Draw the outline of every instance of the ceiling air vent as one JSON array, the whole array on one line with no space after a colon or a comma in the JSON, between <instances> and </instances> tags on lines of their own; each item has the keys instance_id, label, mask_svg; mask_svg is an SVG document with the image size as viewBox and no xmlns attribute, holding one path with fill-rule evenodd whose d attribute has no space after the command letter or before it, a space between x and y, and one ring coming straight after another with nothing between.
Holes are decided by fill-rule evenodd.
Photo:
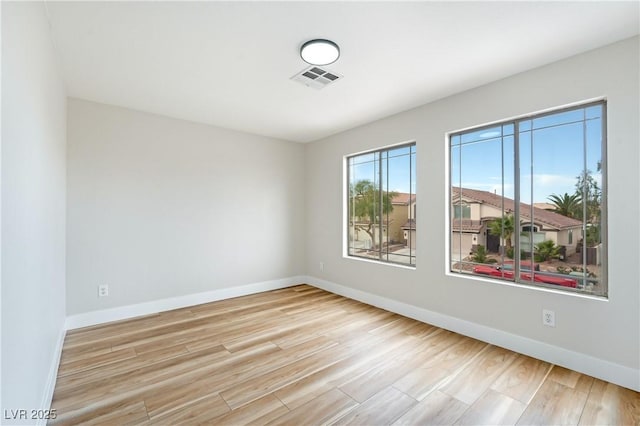
<instances>
[{"instance_id":1,"label":"ceiling air vent","mask_svg":"<svg viewBox=\"0 0 640 426\"><path fill-rule=\"evenodd\" d=\"M311 66L313 67L306 68L292 77L290 79L299 82L305 85L319 90L330 84L335 82L344 77L334 72L330 72L317 66Z\"/></svg>"}]
</instances>

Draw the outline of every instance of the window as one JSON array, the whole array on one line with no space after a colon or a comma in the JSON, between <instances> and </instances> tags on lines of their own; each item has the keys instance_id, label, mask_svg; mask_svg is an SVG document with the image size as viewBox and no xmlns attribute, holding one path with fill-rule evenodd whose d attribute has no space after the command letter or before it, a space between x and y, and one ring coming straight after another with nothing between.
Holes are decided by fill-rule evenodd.
<instances>
[{"instance_id":1,"label":"window","mask_svg":"<svg viewBox=\"0 0 640 426\"><path fill-rule=\"evenodd\" d=\"M450 270L455 273L483 276L526 284L607 297L606 266L606 103L601 101L456 133L450 135L450 197L451 201L450 240ZM481 210L473 212L474 220L466 221L464 206L470 202Z\"/></svg>"},{"instance_id":2,"label":"window","mask_svg":"<svg viewBox=\"0 0 640 426\"><path fill-rule=\"evenodd\" d=\"M348 201L347 238L348 256L372 259L385 262L415 266L416 256L416 144L412 143L347 157L347 187Z\"/></svg>"},{"instance_id":3,"label":"window","mask_svg":"<svg viewBox=\"0 0 640 426\"><path fill-rule=\"evenodd\" d=\"M470 219L471 217L471 209L469 205L465 203L457 203L455 204L454 205L454 218L457 219Z\"/></svg>"}]
</instances>

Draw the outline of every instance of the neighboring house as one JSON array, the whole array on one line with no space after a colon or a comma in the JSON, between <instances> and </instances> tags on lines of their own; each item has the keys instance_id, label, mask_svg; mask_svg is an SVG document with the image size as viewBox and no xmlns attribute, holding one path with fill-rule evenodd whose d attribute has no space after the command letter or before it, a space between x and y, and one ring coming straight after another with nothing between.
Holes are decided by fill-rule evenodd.
<instances>
[{"instance_id":1,"label":"neighboring house","mask_svg":"<svg viewBox=\"0 0 640 426\"><path fill-rule=\"evenodd\" d=\"M350 233L350 240L354 242L353 246L357 248L367 249L372 249L374 245L368 232L365 229L369 226L369 221L363 221L358 218L354 221L349 222L352 226L349 227ZM376 224L373 224L372 229L376 243L376 245L380 238L379 231L380 227ZM388 228L386 224L382 224L382 237L383 241L387 241L387 234Z\"/></svg>"},{"instance_id":2,"label":"neighboring house","mask_svg":"<svg viewBox=\"0 0 640 426\"><path fill-rule=\"evenodd\" d=\"M393 245L399 244L408 246L411 239L412 248L415 248L415 223L414 219L416 194L398 193L392 200L393 209L382 224L383 240L388 242ZM351 239L359 243L357 245L367 249L372 247L371 236L357 225L364 227L368 226L369 221L363 221L357 218L355 222L351 222L356 226L351 231ZM413 235L410 240L407 226L413 220ZM379 227L375 224L373 230L376 240L379 238Z\"/></svg>"},{"instance_id":3,"label":"neighboring house","mask_svg":"<svg viewBox=\"0 0 640 426\"><path fill-rule=\"evenodd\" d=\"M556 207L555 205L549 203L543 202L539 203L533 203L533 206L541 209L551 211L555 211Z\"/></svg>"},{"instance_id":4,"label":"neighboring house","mask_svg":"<svg viewBox=\"0 0 640 426\"><path fill-rule=\"evenodd\" d=\"M402 227L403 232L403 236L406 246L412 249L416 249L416 198L414 194L410 202L406 221Z\"/></svg>"},{"instance_id":5,"label":"neighboring house","mask_svg":"<svg viewBox=\"0 0 640 426\"><path fill-rule=\"evenodd\" d=\"M409 238L406 232L405 227L409 220L413 219L413 210L415 206L416 195L407 193L399 193L392 200L393 211L390 214L390 240L393 242L401 243L408 246L408 242Z\"/></svg>"},{"instance_id":6,"label":"neighboring house","mask_svg":"<svg viewBox=\"0 0 640 426\"><path fill-rule=\"evenodd\" d=\"M451 201L452 229L452 253L461 253L463 256L471 252L479 245L485 246L489 252L497 253L504 244L500 237L490 234L489 230L492 221L502 216L503 211L507 214L511 214L515 208L515 201L490 192L464 188L452 188ZM558 245L565 247L565 255L568 256L576 252L577 243L581 236L582 222L551 211L526 204L520 202L520 216L527 223L520 223L520 247L527 250L531 247L530 232L533 231L533 245L545 240L551 240ZM533 216L533 227L530 221Z\"/></svg>"}]
</instances>

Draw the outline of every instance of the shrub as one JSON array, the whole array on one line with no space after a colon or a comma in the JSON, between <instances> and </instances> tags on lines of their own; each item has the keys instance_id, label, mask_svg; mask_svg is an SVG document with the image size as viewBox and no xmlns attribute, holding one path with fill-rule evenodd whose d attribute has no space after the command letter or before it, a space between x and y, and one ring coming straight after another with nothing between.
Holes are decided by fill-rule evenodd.
<instances>
[{"instance_id":1,"label":"shrub","mask_svg":"<svg viewBox=\"0 0 640 426\"><path fill-rule=\"evenodd\" d=\"M585 271L586 270L581 267L576 266L572 266L570 267L572 272L577 272L584 273ZM587 276L592 278L596 278L597 276L596 274L591 271L587 268L586 271Z\"/></svg>"},{"instance_id":2,"label":"shrub","mask_svg":"<svg viewBox=\"0 0 640 426\"><path fill-rule=\"evenodd\" d=\"M506 250L506 255L509 259L513 259L514 257L514 251L513 247L511 247Z\"/></svg>"},{"instance_id":3,"label":"shrub","mask_svg":"<svg viewBox=\"0 0 640 426\"><path fill-rule=\"evenodd\" d=\"M542 262L547 261L552 259L556 259L560 257L560 247L556 245L552 240L546 240L542 242L535 245L535 249L534 258L536 262Z\"/></svg>"},{"instance_id":4,"label":"shrub","mask_svg":"<svg viewBox=\"0 0 640 426\"><path fill-rule=\"evenodd\" d=\"M473 262L480 263L486 263L487 261L487 254L486 249L483 245L479 245L478 247L477 245L476 252L473 254L472 258Z\"/></svg>"},{"instance_id":5,"label":"shrub","mask_svg":"<svg viewBox=\"0 0 640 426\"><path fill-rule=\"evenodd\" d=\"M530 258L530 254L527 250L521 249L520 254L520 258L521 260L525 260ZM510 259L514 259L514 248L510 248L506 250L506 256Z\"/></svg>"}]
</instances>

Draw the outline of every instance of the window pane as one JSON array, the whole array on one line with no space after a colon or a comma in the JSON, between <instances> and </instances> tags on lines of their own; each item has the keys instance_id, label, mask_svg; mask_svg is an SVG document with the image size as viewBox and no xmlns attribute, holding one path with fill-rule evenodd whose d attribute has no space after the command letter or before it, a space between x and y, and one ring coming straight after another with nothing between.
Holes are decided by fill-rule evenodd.
<instances>
[{"instance_id":1,"label":"window pane","mask_svg":"<svg viewBox=\"0 0 640 426\"><path fill-rule=\"evenodd\" d=\"M602 115L603 107L601 104L597 104L586 108L585 117L588 120L593 119L597 119L602 118Z\"/></svg>"},{"instance_id":2,"label":"window pane","mask_svg":"<svg viewBox=\"0 0 640 426\"><path fill-rule=\"evenodd\" d=\"M591 293L604 293L594 289L598 267L589 267L587 263L597 261L596 249L586 249L587 245L597 245L600 238L598 218L600 191L598 179L589 168L589 152L595 149L589 147L589 139L597 140L595 151L592 156L597 159L590 165L596 167L600 157L600 120L574 122L578 118L584 118L586 111L581 109L547 117L547 122L553 122L555 126L533 131L530 140L521 137L521 167L528 163L532 173L522 180L521 193L523 202L536 203L520 215L527 224L540 223L543 232L525 232L521 233L522 263L532 258L541 272L534 274L523 274L522 280L579 289ZM588 238L582 241L574 241L573 234L582 235L583 224L587 228ZM533 206L551 203L553 215ZM593 217L585 216L584 209L593 211ZM526 149L530 149L530 156L526 156ZM594 132L595 138L588 135ZM525 183L531 185L527 189ZM588 202L582 203L582 198Z\"/></svg>"},{"instance_id":3,"label":"window pane","mask_svg":"<svg viewBox=\"0 0 640 426\"><path fill-rule=\"evenodd\" d=\"M514 127L513 123L507 123L509 124L504 124L502 127L503 132L503 136L509 136L514 134Z\"/></svg>"},{"instance_id":4,"label":"window pane","mask_svg":"<svg viewBox=\"0 0 640 426\"><path fill-rule=\"evenodd\" d=\"M376 196L379 180L378 176L379 168L379 153L367 154L351 158L353 165L350 169L349 191L350 197L350 247L349 254L371 256L375 254L376 247L374 243L376 239L375 231L379 200Z\"/></svg>"},{"instance_id":5,"label":"window pane","mask_svg":"<svg viewBox=\"0 0 640 426\"><path fill-rule=\"evenodd\" d=\"M411 147L407 146L403 147L402 147L394 149L388 151L388 156L390 157L405 156L410 154L410 151Z\"/></svg>"},{"instance_id":6,"label":"window pane","mask_svg":"<svg viewBox=\"0 0 640 426\"><path fill-rule=\"evenodd\" d=\"M388 216L389 229L390 233L388 248L388 260L397 263L412 264L412 256L415 257L415 244L414 237L410 231L412 227L410 222L410 217L412 201L415 190L411 188L411 183L416 181L412 175L415 166L412 163L412 159L408 147L403 150L404 154L398 156L398 150L393 151L395 156L390 158L388 163L389 185L385 190L389 193L392 203Z\"/></svg>"},{"instance_id":7,"label":"window pane","mask_svg":"<svg viewBox=\"0 0 640 426\"><path fill-rule=\"evenodd\" d=\"M351 157L347 159L349 175L349 222L348 251L349 255L402 264L415 264L415 221L410 223L410 212L415 211L415 144Z\"/></svg>"},{"instance_id":8,"label":"window pane","mask_svg":"<svg viewBox=\"0 0 640 426\"><path fill-rule=\"evenodd\" d=\"M451 205L460 204L462 199L462 192L460 191L461 183L461 147L458 145L452 145L450 151L450 159ZM452 212L450 219L451 232L450 249L451 270L462 271L460 261L462 258L461 246L462 248L462 228L455 221L456 218ZM456 135L454 140L460 141L460 137Z\"/></svg>"},{"instance_id":9,"label":"window pane","mask_svg":"<svg viewBox=\"0 0 640 426\"><path fill-rule=\"evenodd\" d=\"M451 184L451 269L458 272L503 277L500 266L505 262L505 243L511 244L510 234L505 234L502 223L509 206L504 206L505 200L502 194L511 195L513 191L513 136L501 136L502 128L513 129L508 126L499 126L491 129L472 132L472 137L466 138L462 135L463 140L475 141L451 148ZM476 141L483 136L485 140ZM512 275L505 277L511 280Z\"/></svg>"},{"instance_id":10,"label":"window pane","mask_svg":"<svg viewBox=\"0 0 640 426\"><path fill-rule=\"evenodd\" d=\"M584 209L586 235L583 242L585 253L583 257L584 264L582 280L584 281L585 290L597 294L606 294L606 289L602 280L603 256L604 256L602 215L603 211L603 198L602 189L603 185L602 142L602 120L593 120L586 123L586 164L585 179L583 179Z\"/></svg>"},{"instance_id":11,"label":"window pane","mask_svg":"<svg viewBox=\"0 0 640 426\"><path fill-rule=\"evenodd\" d=\"M547 284L554 284L559 278L553 278L552 274L557 273L557 262L571 263L579 258L574 245L569 243L569 231L579 232L582 227L579 211L578 198L575 191L576 177L580 175L584 164L583 145L584 135L583 122L574 122L582 117L584 111L578 110L545 117L546 123L553 123L554 127L548 127L530 132L528 138L521 138L522 152L521 167L527 164L530 172L523 180L521 187L521 200L528 205L521 214L523 223L540 225L542 232L524 232L521 237L522 262L533 262L539 265L540 273L522 277L523 281L540 281ZM551 202L553 213L549 214L546 210L534 206Z\"/></svg>"},{"instance_id":12,"label":"window pane","mask_svg":"<svg viewBox=\"0 0 640 426\"><path fill-rule=\"evenodd\" d=\"M554 114L546 115L532 120L534 130L549 127L567 124L565 123L580 122L583 120L583 109L576 109Z\"/></svg>"},{"instance_id":13,"label":"window pane","mask_svg":"<svg viewBox=\"0 0 640 426\"><path fill-rule=\"evenodd\" d=\"M489 139L499 138L502 134L502 130L501 126L495 126L497 127L486 128L474 131L467 132L461 135L461 143L463 144L482 141Z\"/></svg>"}]
</instances>

